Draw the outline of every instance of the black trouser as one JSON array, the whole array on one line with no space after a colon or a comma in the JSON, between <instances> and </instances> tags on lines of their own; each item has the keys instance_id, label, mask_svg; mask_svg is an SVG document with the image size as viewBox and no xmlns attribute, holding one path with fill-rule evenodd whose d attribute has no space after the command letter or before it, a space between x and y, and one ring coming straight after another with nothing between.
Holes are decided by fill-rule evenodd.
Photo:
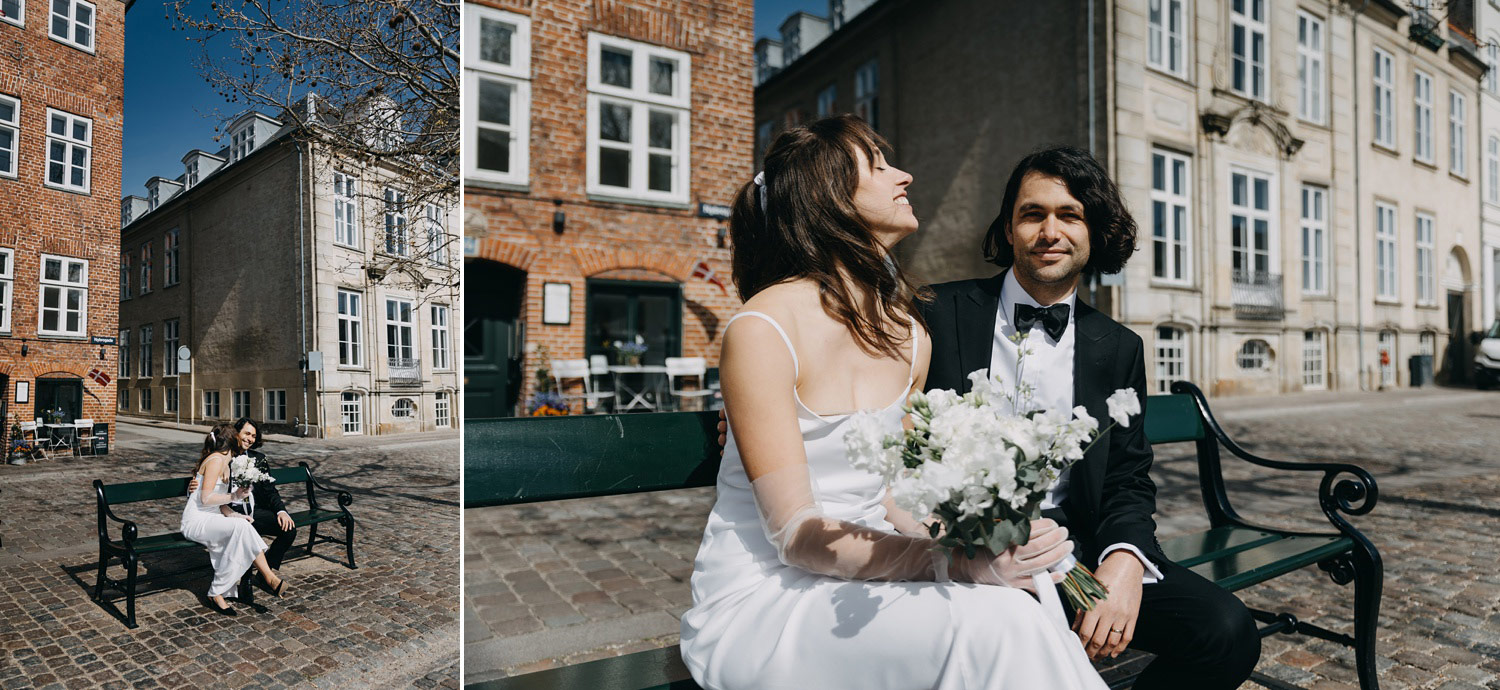
<instances>
[{"instance_id":1,"label":"black trouser","mask_svg":"<svg viewBox=\"0 0 1500 690\"><path fill-rule=\"evenodd\" d=\"M258 507L254 510L253 523L258 533L265 536L273 537L273 541L265 553L267 564L273 569L279 569L281 565L285 554L295 541L297 531L295 526L289 530L283 531L277 520L277 513Z\"/></svg>"},{"instance_id":2,"label":"black trouser","mask_svg":"<svg viewBox=\"0 0 1500 690\"><path fill-rule=\"evenodd\" d=\"M1239 688L1253 670L1260 657L1260 637L1255 623L1248 610L1237 597L1194 572L1169 561L1159 567L1163 576L1161 581L1143 586L1140 610L1130 648L1152 653L1157 656L1136 680L1133 690L1150 690L1188 688L1205 690ZM1068 599L1059 592L1065 607Z\"/></svg>"}]
</instances>

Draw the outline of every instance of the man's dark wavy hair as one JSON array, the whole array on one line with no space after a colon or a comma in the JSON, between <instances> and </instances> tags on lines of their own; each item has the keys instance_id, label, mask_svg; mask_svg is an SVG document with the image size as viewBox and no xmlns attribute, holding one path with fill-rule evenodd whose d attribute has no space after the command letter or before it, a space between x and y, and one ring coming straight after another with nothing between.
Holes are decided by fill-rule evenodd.
<instances>
[{"instance_id":1,"label":"man's dark wavy hair","mask_svg":"<svg viewBox=\"0 0 1500 690\"><path fill-rule=\"evenodd\" d=\"M1070 146L1057 146L1028 155L1017 164L1007 184L1000 213L990 226L983 243L985 260L1006 269L1014 263L1014 249L1006 237L1007 226L1011 223L1021 184L1027 173L1035 172L1062 179L1069 191L1083 206L1090 237L1090 259L1084 271L1106 274L1119 273L1136 248L1137 226L1124 204L1117 186L1100 163L1089 152Z\"/></svg>"},{"instance_id":2,"label":"man's dark wavy hair","mask_svg":"<svg viewBox=\"0 0 1500 690\"><path fill-rule=\"evenodd\" d=\"M241 417L232 424L236 434L242 431L247 424L252 425L256 432L255 441L247 448L241 449L246 451L260 448L263 444L262 432L262 428L260 424L247 417Z\"/></svg>"}]
</instances>

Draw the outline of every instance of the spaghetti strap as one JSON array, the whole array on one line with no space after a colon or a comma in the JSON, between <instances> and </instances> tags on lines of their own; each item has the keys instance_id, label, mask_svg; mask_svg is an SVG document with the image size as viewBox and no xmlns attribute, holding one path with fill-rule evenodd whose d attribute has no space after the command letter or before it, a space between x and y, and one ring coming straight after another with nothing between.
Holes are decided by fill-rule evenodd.
<instances>
[{"instance_id":1,"label":"spaghetti strap","mask_svg":"<svg viewBox=\"0 0 1500 690\"><path fill-rule=\"evenodd\" d=\"M797 355L791 340L783 328L770 316L761 312L753 311L743 311L733 316L726 324L725 329L736 320L742 317L749 316L757 317L769 323L779 334L786 345L793 360L794 366L794 380L800 375L800 367Z\"/></svg>"},{"instance_id":2,"label":"spaghetti strap","mask_svg":"<svg viewBox=\"0 0 1500 690\"><path fill-rule=\"evenodd\" d=\"M910 329L911 337L913 342L911 360L909 370L908 390L915 381L915 364L919 350L919 335L916 320L914 316L910 316Z\"/></svg>"}]
</instances>

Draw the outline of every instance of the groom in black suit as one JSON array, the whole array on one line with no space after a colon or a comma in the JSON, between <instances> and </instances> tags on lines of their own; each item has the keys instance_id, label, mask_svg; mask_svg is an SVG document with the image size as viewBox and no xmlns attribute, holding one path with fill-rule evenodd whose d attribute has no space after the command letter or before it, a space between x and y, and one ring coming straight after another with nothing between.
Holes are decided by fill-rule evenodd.
<instances>
[{"instance_id":1,"label":"groom in black suit","mask_svg":"<svg viewBox=\"0 0 1500 690\"><path fill-rule=\"evenodd\" d=\"M255 530L263 536L274 537L265 554L268 565L273 569L279 570L285 555L296 539L296 526L289 514L275 484L271 482L256 483L252 490L254 510L252 517ZM263 444L258 427L249 418L241 418L234 423L240 445L262 471L270 471L269 463L264 453L258 450ZM240 512L245 512L238 503L231 507Z\"/></svg>"},{"instance_id":2,"label":"groom in black suit","mask_svg":"<svg viewBox=\"0 0 1500 690\"><path fill-rule=\"evenodd\" d=\"M1025 381L1033 384L1038 407L1083 407L1104 426L1109 421L1106 399L1115 389L1134 388L1143 405L1147 387L1141 337L1076 298L1082 272L1118 273L1135 248L1136 227L1108 174L1089 153L1068 146L1029 155L1019 163L1008 183L1000 215L990 227L984 246L986 258L1006 270L993 277L933 285L935 299L921 304L933 347L926 388L969 391L968 372L987 368L1014 386L1017 345L1008 338L1018 332L1027 334ZM1074 616L1074 628L1092 658L1114 656L1129 646L1159 655L1136 681L1135 688L1236 688L1249 676L1260 656L1259 634L1247 609L1235 596L1165 557L1154 535L1155 487L1149 475L1153 457L1140 416L1127 427L1110 429L1062 478L1043 504L1044 514L1068 526L1080 558L1109 589L1110 596L1093 611Z\"/></svg>"}]
</instances>

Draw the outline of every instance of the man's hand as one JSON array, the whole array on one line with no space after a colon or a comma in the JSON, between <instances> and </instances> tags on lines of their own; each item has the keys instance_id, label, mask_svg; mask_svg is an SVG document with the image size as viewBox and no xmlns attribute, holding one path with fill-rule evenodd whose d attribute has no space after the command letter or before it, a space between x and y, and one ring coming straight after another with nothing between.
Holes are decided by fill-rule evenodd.
<instances>
[{"instance_id":1,"label":"man's hand","mask_svg":"<svg viewBox=\"0 0 1500 690\"><path fill-rule=\"evenodd\" d=\"M1118 656L1132 640L1140 606L1144 566L1133 553L1125 550L1119 550L1111 553L1095 571L1096 578L1108 589L1108 598L1097 603L1091 612L1077 611L1073 628L1091 659Z\"/></svg>"},{"instance_id":2,"label":"man's hand","mask_svg":"<svg viewBox=\"0 0 1500 690\"><path fill-rule=\"evenodd\" d=\"M249 515L241 514L239 513L235 513L235 517L243 518L245 521L253 523L253 518Z\"/></svg>"},{"instance_id":3,"label":"man's hand","mask_svg":"<svg viewBox=\"0 0 1500 690\"><path fill-rule=\"evenodd\" d=\"M722 456L723 449L727 444L727 434L728 428L727 423L727 419L724 409L719 409L719 421L717 425L718 437L718 444L720 448L720 455Z\"/></svg>"},{"instance_id":4,"label":"man's hand","mask_svg":"<svg viewBox=\"0 0 1500 690\"><path fill-rule=\"evenodd\" d=\"M290 531L295 528L295 523L287 512L283 510L277 513L277 525L285 532Z\"/></svg>"},{"instance_id":5,"label":"man's hand","mask_svg":"<svg viewBox=\"0 0 1500 690\"><path fill-rule=\"evenodd\" d=\"M188 486L189 493L197 491L199 487L199 481L196 476L195 476L190 479Z\"/></svg>"}]
</instances>

